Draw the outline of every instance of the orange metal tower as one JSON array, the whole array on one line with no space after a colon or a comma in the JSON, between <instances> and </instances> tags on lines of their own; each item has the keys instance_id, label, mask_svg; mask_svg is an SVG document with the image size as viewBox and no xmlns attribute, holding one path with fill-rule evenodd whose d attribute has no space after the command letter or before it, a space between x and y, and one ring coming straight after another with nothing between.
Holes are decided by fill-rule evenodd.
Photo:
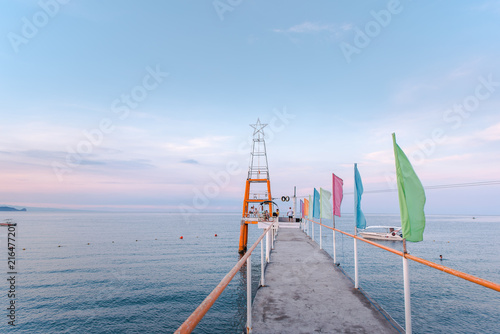
<instances>
[{"instance_id":1,"label":"orange metal tower","mask_svg":"<svg viewBox=\"0 0 500 334\"><path fill-rule=\"evenodd\" d=\"M268 124L262 124L258 118L256 124L250 124L254 129L252 150L248 174L246 182L240 231L239 253L243 253L247 250L248 232L248 224L257 224L260 216L261 220L273 215L272 206L272 200L268 164L264 134L264 127ZM267 214L264 210L267 205ZM260 203L267 202L264 204Z\"/></svg>"}]
</instances>

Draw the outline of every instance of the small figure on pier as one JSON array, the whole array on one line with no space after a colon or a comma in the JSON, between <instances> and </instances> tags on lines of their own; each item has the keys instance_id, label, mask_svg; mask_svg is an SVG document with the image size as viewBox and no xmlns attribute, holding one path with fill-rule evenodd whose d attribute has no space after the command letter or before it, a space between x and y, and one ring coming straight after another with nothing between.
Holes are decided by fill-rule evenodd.
<instances>
[{"instance_id":1,"label":"small figure on pier","mask_svg":"<svg viewBox=\"0 0 500 334\"><path fill-rule=\"evenodd\" d=\"M252 205L249 211L249 217L256 217L256 208Z\"/></svg>"},{"instance_id":2,"label":"small figure on pier","mask_svg":"<svg viewBox=\"0 0 500 334\"><path fill-rule=\"evenodd\" d=\"M288 215L289 222L293 221L293 211L290 206L289 209L287 212L287 217Z\"/></svg>"}]
</instances>

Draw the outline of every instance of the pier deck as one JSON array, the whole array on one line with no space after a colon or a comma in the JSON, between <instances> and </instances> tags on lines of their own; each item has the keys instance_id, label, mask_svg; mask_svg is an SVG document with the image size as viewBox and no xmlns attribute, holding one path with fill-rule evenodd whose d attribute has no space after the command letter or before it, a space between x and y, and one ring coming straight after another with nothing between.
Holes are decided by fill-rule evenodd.
<instances>
[{"instance_id":1,"label":"pier deck","mask_svg":"<svg viewBox=\"0 0 500 334\"><path fill-rule=\"evenodd\" d=\"M400 332L405 333L397 324L391 324L368 300L364 295L354 288L354 284L333 263L333 259L304 233L298 229L280 229L271 258L265 273L265 286L258 289L253 305L252 318L252 325L253 333L312 333L316 332L327 333L398 333L395 326L399 328Z\"/></svg>"}]
</instances>

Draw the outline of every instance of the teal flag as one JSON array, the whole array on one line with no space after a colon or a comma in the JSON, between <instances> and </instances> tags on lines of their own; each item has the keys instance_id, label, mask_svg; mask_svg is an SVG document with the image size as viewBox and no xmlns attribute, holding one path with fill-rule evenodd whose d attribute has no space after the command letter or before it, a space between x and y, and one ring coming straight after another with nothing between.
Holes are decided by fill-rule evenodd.
<instances>
[{"instance_id":1,"label":"teal flag","mask_svg":"<svg viewBox=\"0 0 500 334\"><path fill-rule=\"evenodd\" d=\"M364 191L360 175L357 166L356 162L354 165L355 191L355 195L354 197L355 203L355 210L356 228L361 229L365 229L366 227L366 220L364 215L361 209L361 197Z\"/></svg>"},{"instance_id":2,"label":"teal flag","mask_svg":"<svg viewBox=\"0 0 500 334\"><path fill-rule=\"evenodd\" d=\"M332 197L331 192L328 191L322 188L320 188L320 217L326 219L332 219L333 217L333 212Z\"/></svg>"},{"instance_id":3,"label":"teal flag","mask_svg":"<svg viewBox=\"0 0 500 334\"><path fill-rule=\"evenodd\" d=\"M313 217L316 218L320 218L320 195L318 191L314 188L313 203Z\"/></svg>"},{"instance_id":4,"label":"teal flag","mask_svg":"<svg viewBox=\"0 0 500 334\"><path fill-rule=\"evenodd\" d=\"M418 242L423 240L423 234L425 227L425 217L424 208L426 200L424 189L419 179L405 154L397 144L394 132L392 135L393 139L398 191L403 236L407 241Z\"/></svg>"}]
</instances>

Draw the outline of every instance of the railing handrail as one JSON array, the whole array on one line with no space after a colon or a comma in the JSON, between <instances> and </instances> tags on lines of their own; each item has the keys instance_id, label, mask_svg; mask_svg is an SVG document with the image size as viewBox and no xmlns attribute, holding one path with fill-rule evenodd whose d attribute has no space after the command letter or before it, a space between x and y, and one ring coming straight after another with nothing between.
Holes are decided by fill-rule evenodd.
<instances>
[{"instance_id":1,"label":"railing handrail","mask_svg":"<svg viewBox=\"0 0 500 334\"><path fill-rule=\"evenodd\" d=\"M229 284L236 274L241 268L251 254L269 230L273 227L275 223L273 223L268 227L267 227L260 237L256 241L247 251L237 263L220 282L204 300L196 309L174 333L177 334L191 333L215 302Z\"/></svg>"},{"instance_id":2,"label":"railing handrail","mask_svg":"<svg viewBox=\"0 0 500 334\"><path fill-rule=\"evenodd\" d=\"M328 226L316 221L312 220L308 218L302 218L311 222L325 227L332 230L336 231L353 238L367 243L400 256L414 261L455 276L471 282L488 288L496 291L500 292L500 284L495 283L454 269L441 265L435 263L409 254L409 253L404 254L403 252L387 247L365 239L357 236L332 227Z\"/></svg>"}]
</instances>

